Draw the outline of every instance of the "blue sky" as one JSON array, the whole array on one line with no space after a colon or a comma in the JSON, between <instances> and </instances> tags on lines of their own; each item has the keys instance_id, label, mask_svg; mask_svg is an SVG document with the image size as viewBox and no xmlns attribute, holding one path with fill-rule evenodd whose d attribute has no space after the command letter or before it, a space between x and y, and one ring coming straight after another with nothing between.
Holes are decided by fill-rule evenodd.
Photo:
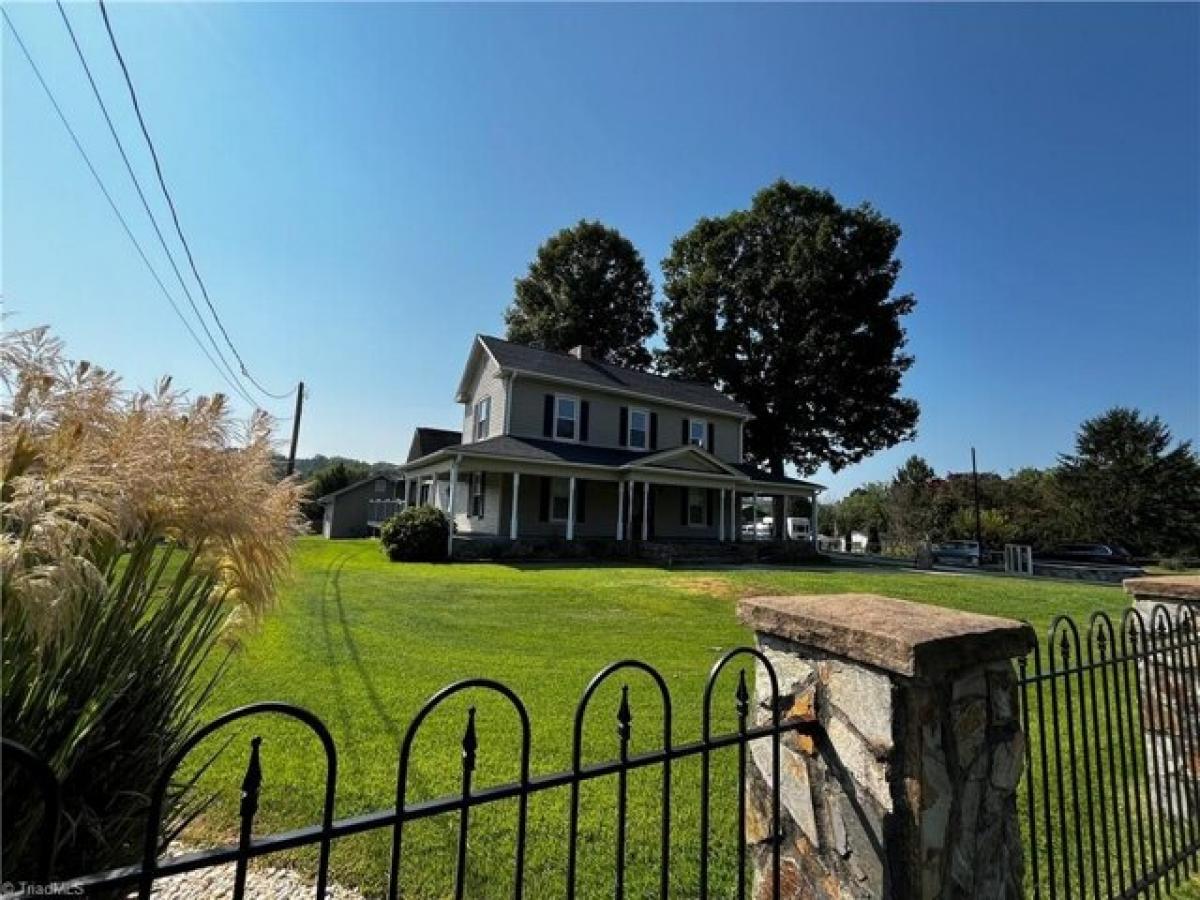
<instances>
[{"instance_id":1,"label":"blue sky","mask_svg":"<svg viewBox=\"0 0 1200 900\"><path fill-rule=\"evenodd\" d=\"M745 206L757 189L781 177L830 189L847 204L869 200L904 227L902 288L919 298L907 327L916 361L904 388L923 405L919 438L837 474L819 473L837 496L862 481L887 476L910 452L923 453L938 470L967 468L972 443L990 470L1050 464L1084 417L1126 403L1162 415L1181 438L1200 434L1200 7L1091 5L487 6L279 4L113 5L111 14L202 274L231 333L259 380L278 391L302 378L310 385L300 451L400 460L415 424L458 426L453 390L474 332L499 333L512 286L546 236L584 216L618 227L639 247L655 275L672 239L701 217ZM141 386L166 372L199 393L224 387L163 300L85 169L5 28L3 47L3 285L10 328L49 322L75 355L106 364ZM53 6L16 4L8 11L163 278L168 271ZM95 4L67 8L145 185L153 175Z\"/></svg>"}]
</instances>

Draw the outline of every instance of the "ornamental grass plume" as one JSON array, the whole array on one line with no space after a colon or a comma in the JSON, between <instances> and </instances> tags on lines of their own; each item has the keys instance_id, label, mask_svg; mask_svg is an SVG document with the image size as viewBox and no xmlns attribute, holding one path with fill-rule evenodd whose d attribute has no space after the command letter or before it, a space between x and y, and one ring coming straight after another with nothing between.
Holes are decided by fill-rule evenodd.
<instances>
[{"instance_id":1,"label":"ornamental grass plume","mask_svg":"<svg viewBox=\"0 0 1200 900\"><path fill-rule=\"evenodd\" d=\"M288 568L292 539L299 529L302 488L294 479L277 480L272 464L271 419L261 411L237 429L224 396L188 398L164 378L150 391L124 391L115 374L85 362L73 363L47 328L38 328L0 336L0 370L7 406L0 421L0 586L3 590L3 732L50 763L63 786L64 823L55 874L63 876L135 861L143 834L146 796L164 761L195 728L197 711L224 667L212 651L268 609ZM23 773L4 771L3 880L20 880L31 864L40 808ZM197 810L186 784L172 785L164 844Z\"/></svg>"}]
</instances>

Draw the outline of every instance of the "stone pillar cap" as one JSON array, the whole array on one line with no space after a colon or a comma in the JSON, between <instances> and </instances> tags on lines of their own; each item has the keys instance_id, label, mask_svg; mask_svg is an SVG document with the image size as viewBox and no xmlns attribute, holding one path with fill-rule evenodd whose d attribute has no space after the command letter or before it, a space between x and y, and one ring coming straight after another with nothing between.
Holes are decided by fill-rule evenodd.
<instances>
[{"instance_id":1,"label":"stone pillar cap","mask_svg":"<svg viewBox=\"0 0 1200 900\"><path fill-rule=\"evenodd\" d=\"M739 620L755 630L907 677L938 674L966 666L1023 656L1035 645L1036 637L1031 625L1016 620L976 614L870 594L847 593L827 595L755 597L743 599L738 606Z\"/></svg>"},{"instance_id":2,"label":"stone pillar cap","mask_svg":"<svg viewBox=\"0 0 1200 900\"><path fill-rule=\"evenodd\" d=\"M1200 576L1181 576L1157 576L1130 578L1122 582L1126 592L1138 598L1161 598L1182 601L1200 602Z\"/></svg>"}]
</instances>

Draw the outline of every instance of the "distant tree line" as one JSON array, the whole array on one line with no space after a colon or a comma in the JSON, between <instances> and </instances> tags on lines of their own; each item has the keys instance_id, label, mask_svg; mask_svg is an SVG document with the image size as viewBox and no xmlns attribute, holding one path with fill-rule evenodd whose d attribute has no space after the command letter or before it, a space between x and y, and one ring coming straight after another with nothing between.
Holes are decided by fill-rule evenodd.
<instances>
[{"instance_id":1,"label":"distant tree line","mask_svg":"<svg viewBox=\"0 0 1200 900\"><path fill-rule=\"evenodd\" d=\"M1157 417L1145 417L1136 410L1118 407L1081 424L1073 452L1060 455L1057 465L1046 469L1022 468L1005 477L992 472L979 473L980 532L984 543L994 548L1005 543L1026 543L1042 549L1064 542L1089 541L1120 544L1141 557L1200 556L1200 458L1189 441L1174 442L1169 428ZM844 535L854 531L866 534L870 543L891 542L907 546L926 541L974 538L976 526L972 475L968 472L938 476L923 458L911 456L888 482L870 482L823 509L823 521Z\"/></svg>"}]
</instances>

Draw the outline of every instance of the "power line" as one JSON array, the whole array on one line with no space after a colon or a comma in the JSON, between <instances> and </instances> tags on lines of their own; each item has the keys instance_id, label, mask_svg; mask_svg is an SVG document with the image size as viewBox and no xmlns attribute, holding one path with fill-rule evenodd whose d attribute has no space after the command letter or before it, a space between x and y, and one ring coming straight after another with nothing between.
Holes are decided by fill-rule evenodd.
<instances>
[{"instance_id":1,"label":"power line","mask_svg":"<svg viewBox=\"0 0 1200 900\"><path fill-rule=\"evenodd\" d=\"M254 407L260 405L247 395L244 390L230 379L217 363L191 326L154 268L101 178L29 51L5 8L0 5L0 11L12 34L64 127L115 215L138 254L177 316L198 347L231 389Z\"/></svg>"},{"instance_id":2,"label":"power line","mask_svg":"<svg viewBox=\"0 0 1200 900\"><path fill-rule=\"evenodd\" d=\"M150 221L154 231L186 298L218 358L232 381L237 383L243 392L243 396L248 396L248 390L240 382L208 327L203 316L194 299L168 245L151 208L102 97L85 56L79 43L61 0L56 0L58 9L96 100L144 209Z\"/></svg>"},{"instance_id":3,"label":"power line","mask_svg":"<svg viewBox=\"0 0 1200 900\"><path fill-rule=\"evenodd\" d=\"M206 303L225 340L241 368L241 373L262 393L275 399L285 399L294 393L296 389L283 393L274 393L263 387L250 373L243 359L230 337L210 297L205 284L198 270L189 244L183 232L172 196L166 184L157 152L147 128L129 71L115 37L104 0L98 1L109 39L120 66L142 133L153 160L157 179L169 207L176 232L185 250L191 270L200 288Z\"/></svg>"}]
</instances>

